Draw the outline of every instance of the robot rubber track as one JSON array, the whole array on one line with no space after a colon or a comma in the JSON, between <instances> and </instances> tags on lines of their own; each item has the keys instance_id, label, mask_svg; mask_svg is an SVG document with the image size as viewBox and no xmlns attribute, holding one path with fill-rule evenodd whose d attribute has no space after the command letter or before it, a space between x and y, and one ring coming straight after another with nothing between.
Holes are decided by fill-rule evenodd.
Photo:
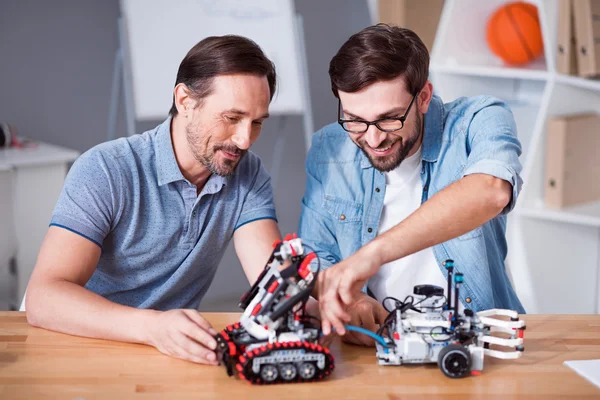
<instances>
[{"instance_id":1,"label":"robot rubber track","mask_svg":"<svg viewBox=\"0 0 600 400\"><path fill-rule=\"evenodd\" d=\"M310 264L314 261L319 262L314 253L305 253L301 240L295 236L288 235L285 240L274 243L274 250L263 271L251 289L241 297L240 306L245 310L238 322L228 326L216 335L218 360L226 367L229 376L237 375L241 379L253 384L269 384L319 381L329 376L335 367L334 358L328 349L318 343L321 333L320 324L314 323L315 319L305 314L305 306L314 287L319 270Z\"/></svg>"},{"instance_id":2,"label":"robot rubber track","mask_svg":"<svg viewBox=\"0 0 600 400\"><path fill-rule=\"evenodd\" d=\"M260 346L248 351L243 351L236 346L230 336L240 329L240 324L236 323L227 327L217 335L217 341L220 348L226 349L224 354L228 365L228 372L230 376L236 373L241 380L245 380L253 384L265 384L319 381L330 375L334 368L334 357L327 348L318 344L300 341L290 342L275 342ZM319 368L307 361L301 363L299 368L295 366L295 371L285 366L282 362L283 368L272 369L263 374L252 369L256 359L266 360L276 357L273 352L287 351L300 351L309 356L316 356L324 361L323 369ZM280 369L284 370L287 374L280 373Z\"/></svg>"}]
</instances>

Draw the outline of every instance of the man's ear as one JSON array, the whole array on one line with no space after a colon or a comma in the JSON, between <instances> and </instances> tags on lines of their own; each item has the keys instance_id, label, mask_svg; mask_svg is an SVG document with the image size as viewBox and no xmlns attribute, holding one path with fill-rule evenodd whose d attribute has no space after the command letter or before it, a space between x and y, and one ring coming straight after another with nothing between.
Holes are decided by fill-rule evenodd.
<instances>
[{"instance_id":1,"label":"man's ear","mask_svg":"<svg viewBox=\"0 0 600 400\"><path fill-rule=\"evenodd\" d=\"M433 95L433 87L432 83L428 80L422 89L419 93L416 100L418 108L419 113L424 114L427 112L430 103Z\"/></svg>"},{"instance_id":2,"label":"man's ear","mask_svg":"<svg viewBox=\"0 0 600 400\"><path fill-rule=\"evenodd\" d=\"M193 110L196 105L196 101L191 97L191 92L187 86L182 83L178 83L174 89L175 105L179 114L187 117L189 113Z\"/></svg>"}]
</instances>

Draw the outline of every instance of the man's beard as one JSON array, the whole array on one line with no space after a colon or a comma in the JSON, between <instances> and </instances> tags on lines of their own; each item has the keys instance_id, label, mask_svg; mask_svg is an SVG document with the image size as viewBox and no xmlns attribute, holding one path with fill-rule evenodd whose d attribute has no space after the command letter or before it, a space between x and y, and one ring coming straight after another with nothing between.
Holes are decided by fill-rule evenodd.
<instances>
[{"instance_id":1,"label":"man's beard","mask_svg":"<svg viewBox=\"0 0 600 400\"><path fill-rule=\"evenodd\" d=\"M213 174L225 177L233 175L238 164L246 154L248 150L242 150L232 144L220 143L211 145L211 136L206 132L201 132L201 128L197 125L190 123L186 126L186 138L190 149L194 158L202 164ZM222 150L232 154L235 154L240 156L237 160L233 160L223 157L220 163L216 158L216 152Z\"/></svg>"},{"instance_id":2,"label":"man's beard","mask_svg":"<svg viewBox=\"0 0 600 400\"><path fill-rule=\"evenodd\" d=\"M404 140L402 137L395 137L395 139L387 139L379 145L379 148L386 148L391 146L400 141L399 147L395 153L384 157L380 157L374 156L365 149L368 145L364 139L358 140L357 144L358 146L369 160L374 168L382 172L388 172L396 169L407 156L410 151L415 145L419 139L420 134L422 130L422 119L421 115L417 113L415 126L411 135Z\"/></svg>"}]
</instances>

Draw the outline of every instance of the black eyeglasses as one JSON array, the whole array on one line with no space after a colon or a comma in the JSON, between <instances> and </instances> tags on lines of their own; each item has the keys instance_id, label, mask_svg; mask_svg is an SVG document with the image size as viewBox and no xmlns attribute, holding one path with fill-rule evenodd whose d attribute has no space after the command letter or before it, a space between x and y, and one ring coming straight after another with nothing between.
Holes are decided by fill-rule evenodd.
<instances>
[{"instance_id":1,"label":"black eyeglasses","mask_svg":"<svg viewBox=\"0 0 600 400\"><path fill-rule=\"evenodd\" d=\"M345 131L352 133L363 133L367 131L370 125L375 125L380 130L384 132L392 132L397 131L403 128L406 119L417 95L415 93L404 115L397 118L392 118L388 117L374 121L354 120L345 120L341 119L341 100L338 99L338 122Z\"/></svg>"}]
</instances>

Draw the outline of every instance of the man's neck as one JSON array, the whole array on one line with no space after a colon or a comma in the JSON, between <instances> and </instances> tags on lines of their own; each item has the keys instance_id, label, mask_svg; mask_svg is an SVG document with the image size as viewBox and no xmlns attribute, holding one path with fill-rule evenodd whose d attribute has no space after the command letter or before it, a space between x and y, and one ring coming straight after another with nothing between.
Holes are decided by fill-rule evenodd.
<instances>
[{"instance_id":1,"label":"man's neck","mask_svg":"<svg viewBox=\"0 0 600 400\"><path fill-rule=\"evenodd\" d=\"M197 193L201 193L200 192L210 177L211 172L194 157L187 141L186 136L186 122L184 118L179 115L176 115L172 118L170 131L175 157L179 168L183 176L191 183L197 187Z\"/></svg>"}]
</instances>

